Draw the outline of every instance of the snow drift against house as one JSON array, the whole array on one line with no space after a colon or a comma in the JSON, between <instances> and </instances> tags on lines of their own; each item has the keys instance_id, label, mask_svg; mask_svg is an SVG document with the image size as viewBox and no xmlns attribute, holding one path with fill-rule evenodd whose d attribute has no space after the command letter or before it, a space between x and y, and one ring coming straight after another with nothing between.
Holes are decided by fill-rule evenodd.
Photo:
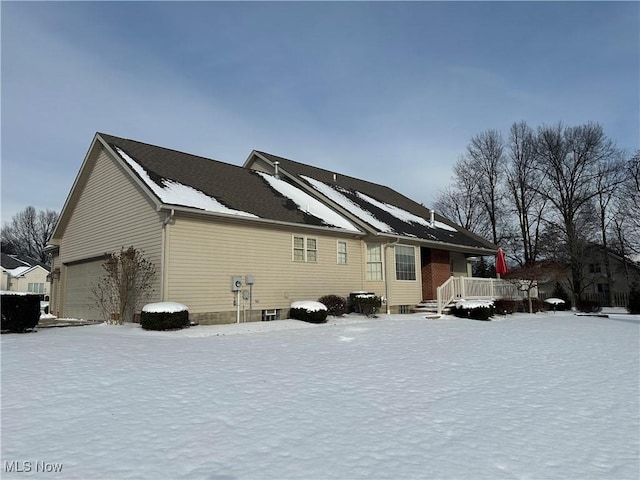
<instances>
[{"instance_id":1,"label":"snow drift against house","mask_svg":"<svg viewBox=\"0 0 640 480\"><path fill-rule=\"evenodd\" d=\"M294 202L302 212L312 215L318 218L328 225L351 231L358 232L359 230L351 223L318 200L287 182L262 172L255 172L268 182L270 186L282 195Z\"/></svg>"},{"instance_id":2,"label":"snow drift against house","mask_svg":"<svg viewBox=\"0 0 640 480\"><path fill-rule=\"evenodd\" d=\"M153 181L147 171L138 163L124 151L116 146L116 151L127 164L136 172L145 183L164 204L177 205L196 208L206 211L234 215L258 218L256 215L250 213L232 209L223 205L215 199L194 188L169 179L162 179L162 185Z\"/></svg>"}]
</instances>

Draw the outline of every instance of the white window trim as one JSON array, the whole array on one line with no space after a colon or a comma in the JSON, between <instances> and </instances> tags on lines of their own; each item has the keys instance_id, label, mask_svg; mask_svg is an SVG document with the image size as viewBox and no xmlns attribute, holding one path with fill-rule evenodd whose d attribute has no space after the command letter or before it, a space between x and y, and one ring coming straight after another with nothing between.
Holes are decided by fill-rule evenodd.
<instances>
[{"instance_id":1,"label":"white window trim","mask_svg":"<svg viewBox=\"0 0 640 480\"><path fill-rule=\"evenodd\" d=\"M318 263L318 241L316 237L310 237L303 235L292 235L291 246L291 255L292 262L297 263ZM303 239L303 260L297 260L295 256L296 249L295 244L295 240L299 238ZM309 240L315 241L315 249L309 249ZM315 260L309 260L309 252L311 251L315 252Z\"/></svg>"},{"instance_id":2,"label":"white window trim","mask_svg":"<svg viewBox=\"0 0 640 480\"><path fill-rule=\"evenodd\" d=\"M413 249L413 256L414 260L413 264L414 268L414 273L415 279L398 279L397 252L394 247L394 256L393 254L394 262L394 266L395 280L401 282L416 282L418 279L418 273L417 262L416 247L412 245L399 244L395 247L405 247Z\"/></svg>"},{"instance_id":3,"label":"white window trim","mask_svg":"<svg viewBox=\"0 0 640 480\"><path fill-rule=\"evenodd\" d=\"M366 281L377 282L384 281L385 276L384 257L384 250L381 244L374 244L365 244L365 275ZM370 272L368 268L369 264L379 264L381 277L380 279L371 279L369 276ZM380 254L380 261L370 262L369 260L369 247L378 247Z\"/></svg>"},{"instance_id":4,"label":"white window trim","mask_svg":"<svg viewBox=\"0 0 640 480\"><path fill-rule=\"evenodd\" d=\"M342 240L337 240L336 247L336 260L338 265L344 265L348 264L348 245L346 241ZM340 252L340 245L344 245L344 252ZM341 261L341 254L345 255L344 256L344 261Z\"/></svg>"}]
</instances>

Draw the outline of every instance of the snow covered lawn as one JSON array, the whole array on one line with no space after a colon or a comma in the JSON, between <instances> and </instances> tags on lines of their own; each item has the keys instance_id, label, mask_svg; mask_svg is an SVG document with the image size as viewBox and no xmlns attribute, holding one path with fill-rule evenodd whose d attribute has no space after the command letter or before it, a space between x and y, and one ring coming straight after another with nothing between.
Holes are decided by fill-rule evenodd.
<instances>
[{"instance_id":1,"label":"snow covered lawn","mask_svg":"<svg viewBox=\"0 0 640 480\"><path fill-rule=\"evenodd\" d=\"M123 479L402 479L415 478L482 479L639 479L640 318L626 315L601 318L549 313L511 316L491 322L456 319L424 320L421 315L383 316L375 320L352 316L317 325L290 320L225 326L197 327L177 332L145 332L137 326L92 326L41 330L31 334L2 336L2 478Z\"/></svg>"}]
</instances>

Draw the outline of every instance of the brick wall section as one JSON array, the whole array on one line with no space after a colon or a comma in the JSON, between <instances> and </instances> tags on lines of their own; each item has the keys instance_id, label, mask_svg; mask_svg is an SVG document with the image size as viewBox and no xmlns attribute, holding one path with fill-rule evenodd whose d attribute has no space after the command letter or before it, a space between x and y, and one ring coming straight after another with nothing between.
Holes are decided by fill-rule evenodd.
<instances>
[{"instance_id":1,"label":"brick wall section","mask_svg":"<svg viewBox=\"0 0 640 480\"><path fill-rule=\"evenodd\" d=\"M422 262L422 292L423 300L433 300L437 298L437 288L441 285L451 276L451 272L449 252L444 250L432 249L423 248L421 252Z\"/></svg>"}]
</instances>

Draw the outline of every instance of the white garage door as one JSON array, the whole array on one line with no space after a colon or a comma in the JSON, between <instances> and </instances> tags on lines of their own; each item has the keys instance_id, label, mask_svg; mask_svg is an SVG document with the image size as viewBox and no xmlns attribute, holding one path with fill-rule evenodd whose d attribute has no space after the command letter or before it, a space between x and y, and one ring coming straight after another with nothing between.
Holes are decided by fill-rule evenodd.
<instances>
[{"instance_id":1,"label":"white garage door","mask_svg":"<svg viewBox=\"0 0 640 480\"><path fill-rule=\"evenodd\" d=\"M65 305L64 312L65 317L72 318L98 320L102 320L100 311L95 308L95 303L91 298L91 287L97 283L99 278L103 276L104 271L102 267L103 260L79 263L67 266L66 273Z\"/></svg>"}]
</instances>

